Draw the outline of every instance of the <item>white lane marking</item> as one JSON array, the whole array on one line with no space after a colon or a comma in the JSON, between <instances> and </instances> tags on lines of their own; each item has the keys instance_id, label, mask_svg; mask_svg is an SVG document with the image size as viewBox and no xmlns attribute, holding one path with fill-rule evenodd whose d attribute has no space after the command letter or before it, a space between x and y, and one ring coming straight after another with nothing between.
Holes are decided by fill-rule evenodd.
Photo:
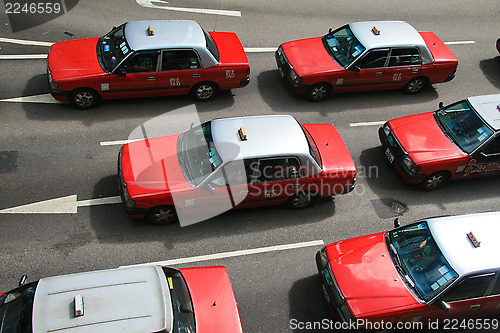
<instances>
[{"instance_id":1,"label":"white lane marking","mask_svg":"<svg viewBox=\"0 0 500 333\"><path fill-rule=\"evenodd\" d=\"M0 55L0 60L19 60L38 59L46 59L48 55L46 54L28 54L24 55Z\"/></svg>"},{"instance_id":2,"label":"white lane marking","mask_svg":"<svg viewBox=\"0 0 500 333\"><path fill-rule=\"evenodd\" d=\"M277 49L277 47L245 47L244 50L247 53L252 53L275 52Z\"/></svg>"},{"instance_id":3,"label":"white lane marking","mask_svg":"<svg viewBox=\"0 0 500 333\"><path fill-rule=\"evenodd\" d=\"M55 43L50 42L36 41L27 40L15 39L0 37L0 44L1 42L6 43L10 43L23 45L42 46L51 46Z\"/></svg>"},{"instance_id":4,"label":"white lane marking","mask_svg":"<svg viewBox=\"0 0 500 333\"><path fill-rule=\"evenodd\" d=\"M0 214L76 214L78 211L78 207L83 206L89 206L111 204L116 204L121 202L120 196L109 197L78 201L77 198L77 194L63 197L52 199L42 201L24 205L0 210Z\"/></svg>"},{"instance_id":5,"label":"white lane marking","mask_svg":"<svg viewBox=\"0 0 500 333\"><path fill-rule=\"evenodd\" d=\"M304 242L288 244L272 246L250 249L218 253L214 254L190 257L170 260L147 263L125 266L120 267L128 267L150 265L158 265L165 266L181 264L204 261L219 259L249 255L256 254L279 251L295 249L315 246L319 246L324 244L324 240L317 240L313 241Z\"/></svg>"},{"instance_id":6,"label":"white lane marking","mask_svg":"<svg viewBox=\"0 0 500 333\"><path fill-rule=\"evenodd\" d=\"M471 44L475 44L475 41L451 41L449 42L443 42L447 45L462 45Z\"/></svg>"},{"instance_id":7,"label":"white lane marking","mask_svg":"<svg viewBox=\"0 0 500 333\"><path fill-rule=\"evenodd\" d=\"M100 142L100 145L103 146L121 145L122 145L133 142L140 140L141 139L135 139L133 140L124 140L110 141Z\"/></svg>"},{"instance_id":8,"label":"white lane marking","mask_svg":"<svg viewBox=\"0 0 500 333\"><path fill-rule=\"evenodd\" d=\"M24 96L20 97L4 99L0 100L0 102L4 102L23 103L39 103L54 104L65 103L54 99L50 94L42 94L40 95Z\"/></svg>"},{"instance_id":9,"label":"white lane marking","mask_svg":"<svg viewBox=\"0 0 500 333\"><path fill-rule=\"evenodd\" d=\"M349 127L354 127L371 126L378 126L382 125L387 121L375 121L373 122L366 122L352 123L348 124L351 126Z\"/></svg>"},{"instance_id":10,"label":"white lane marking","mask_svg":"<svg viewBox=\"0 0 500 333\"><path fill-rule=\"evenodd\" d=\"M190 12L195 13L208 14L228 16L241 17L241 11L225 10L208 9L196 8L189 8L166 6L168 1L160 0L136 0L136 3L144 7L151 8L168 10L175 11Z\"/></svg>"}]
</instances>

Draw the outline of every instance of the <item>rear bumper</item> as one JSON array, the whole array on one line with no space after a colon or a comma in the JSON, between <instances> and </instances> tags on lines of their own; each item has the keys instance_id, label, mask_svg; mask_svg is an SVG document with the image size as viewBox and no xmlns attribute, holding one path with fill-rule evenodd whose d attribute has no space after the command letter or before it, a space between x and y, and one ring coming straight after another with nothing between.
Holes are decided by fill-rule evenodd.
<instances>
[{"instance_id":1,"label":"rear bumper","mask_svg":"<svg viewBox=\"0 0 500 333\"><path fill-rule=\"evenodd\" d=\"M241 80L239 86L240 88L243 87L247 86L249 84L250 80L250 78L248 77L246 78Z\"/></svg>"},{"instance_id":2,"label":"rear bumper","mask_svg":"<svg viewBox=\"0 0 500 333\"><path fill-rule=\"evenodd\" d=\"M450 74L444 82L448 82L454 79L455 78L455 74Z\"/></svg>"}]
</instances>

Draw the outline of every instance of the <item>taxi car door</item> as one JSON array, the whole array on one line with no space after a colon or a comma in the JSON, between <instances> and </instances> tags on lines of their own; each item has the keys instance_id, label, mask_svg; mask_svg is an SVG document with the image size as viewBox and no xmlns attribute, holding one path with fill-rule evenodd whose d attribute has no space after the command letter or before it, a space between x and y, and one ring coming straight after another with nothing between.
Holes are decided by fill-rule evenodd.
<instances>
[{"instance_id":1,"label":"taxi car door","mask_svg":"<svg viewBox=\"0 0 500 333\"><path fill-rule=\"evenodd\" d=\"M196 83L202 81L202 70L199 58L197 54L194 50L163 50L162 53L161 67L158 76L158 91L159 95L170 95L185 94L189 93L191 87Z\"/></svg>"},{"instance_id":2,"label":"taxi car door","mask_svg":"<svg viewBox=\"0 0 500 333\"><path fill-rule=\"evenodd\" d=\"M109 93L114 98L145 97L155 96L157 93L157 70L160 51L155 50L153 51L145 51L137 52L125 60L113 73L110 77L110 82L108 86L101 84L101 90L103 94Z\"/></svg>"},{"instance_id":3,"label":"taxi car door","mask_svg":"<svg viewBox=\"0 0 500 333\"><path fill-rule=\"evenodd\" d=\"M477 314L482 311L483 304L485 303L487 293L490 289L490 287L494 281L495 273L487 273L467 277L460 282L444 295L441 299L447 303L450 307L450 310L444 315L447 317L463 317Z\"/></svg>"},{"instance_id":4,"label":"taxi car door","mask_svg":"<svg viewBox=\"0 0 500 333\"><path fill-rule=\"evenodd\" d=\"M386 62L389 53L389 49L377 49L369 51L346 70L342 72L342 73L336 81L332 82L335 90L340 92L368 90L376 89L380 88L380 84L384 76Z\"/></svg>"},{"instance_id":5,"label":"taxi car door","mask_svg":"<svg viewBox=\"0 0 500 333\"><path fill-rule=\"evenodd\" d=\"M480 311L481 311L482 314L486 314L492 312L497 312L500 306L500 270L495 273L496 277L493 285L490 291L487 292L487 295L484 303Z\"/></svg>"},{"instance_id":6,"label":"taxi car door","mask_svg":"<svg viewBox=\"0 0 500 333\"><path fill-rule=\"evenodd\" d=\"M488 142L483 145L475 155L475 158L470 160L469 164L473 169L469 172L469 176L480 176L495 175L500 174L500 135L498 135Z\"/></svg>"},{"instance_id":7,"label":"taxi car door","mask_svg":"<svg viewBox=\"0 0 500 333\"><path fill-rule=\"evenodd\" d=\"M301 190L302 183L300 171L301 169L299 160L295 157L290 156L288 157L264 158L256 161L250 166L252 171L248 188L249 192L245 202L247 207L251 207L280 204L283 203L290 197Z\"/></svg>"},{"instance_id":8,"label":"taxi car door","mask_svg":"<svg viewBox=\"0 0 500 333\"><path fill-rule=\"evenodd\" d=\"M386 88L394 89L402 87L405 83L414 78L420 76L421 66L421 58L418 49L415 47L409 47L407 48L395 48L391 50L388 63L382 81Z\"/></svg>"},{"instance_id":9,"label":"taxi car door","mask_svg":"<svg viewBox=\"0 0 500 333\"><path fill-rule=\"evenodd\" d=\"M238 160L230 162L217 170L204 181L202 185L195 189L194 195L186 200L186 210L190 213L205 214L209 213L213 216L220 214L244 203L248 193L247 173L245 169L244 161Z\"/></svg>"}]
</instances>

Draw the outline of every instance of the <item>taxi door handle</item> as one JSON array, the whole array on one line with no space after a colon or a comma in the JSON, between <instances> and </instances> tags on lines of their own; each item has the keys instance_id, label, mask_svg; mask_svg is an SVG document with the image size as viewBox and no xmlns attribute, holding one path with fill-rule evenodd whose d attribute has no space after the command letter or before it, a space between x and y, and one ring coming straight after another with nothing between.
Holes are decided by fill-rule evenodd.
<instances>
[{"instance_id":1,"label":"taxi door handle","mask_svg":"<svg viewBox=\"0 0 500 333\"><path fill-rule=\"evenodd\" d=\"M291 187L296 188L300 187L302 185L300 184L292 184Z\"/></svg>"},{"instance_id":2,"label":"taxi door handle","mask_svg":"<svg viewBox=\"0 0 500 333\"><path fill-rule=\"evenodd\" d=\"M196 78L200 77L202 75L198 74L193 74L193 77Z\"/></svg>"},{"instance_id":3,"label":"taxi door handle","mask_svg":"<svg viewBox=\"0 0 500 333\"><path fill-rule=\"evenodd\" d=\"M377 72L376 71L375 76L382 76L383 74L383 72Z\"/></svg>"},{"instance_id":4,"label":"taxi door handle","mask_svg":"<svg viewBox=\"0 0 500 333\"><path fill-rule=\"evenodd\" d=\"M419 71L419 69L414 69L413 68L412 73L418 73Z\"/></svg>"},{"instance_id":5,"label":"taxi door handle","mask_svg":"<svg viewBox=\"0 0 500 333\"><path fill-rule=\"evenodd\" d=\"M157 78L153 77L147 77L147 80L149 81L153 81Z\"/></svg>"},{"instance_id":6,"label":"taxi door handle","mask_svg":"<svg viewBox=\"0 0 500 333\"><path fill-rule=\"evenodd\" d=\"M240 194L247 194L250 192L247 190L242 190L241 189Z\"/></svg>"},{"instance_id":7,"label":"taxi door handle","mask_svg":"<svg viewBox=\"0 0 500 333\"><path fill-rule=\"evenodd\" d=\"M470 306L471 309L478 308L482 305L480 304L475 304Z\"/></svg>"}]
</instances>

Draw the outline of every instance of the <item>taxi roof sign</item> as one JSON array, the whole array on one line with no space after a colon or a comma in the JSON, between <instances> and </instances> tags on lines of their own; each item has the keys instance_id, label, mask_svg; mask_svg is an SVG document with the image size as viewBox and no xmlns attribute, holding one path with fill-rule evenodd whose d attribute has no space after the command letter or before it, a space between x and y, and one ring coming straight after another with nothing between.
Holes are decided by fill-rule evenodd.
<instances>
[{"instance_id":1,"label":"taxi roof sign","mask_svg":"<svg viewBox=\"0 0 500 333\"><path fill-rule=\"evenodd\" d=\"M373 34L377 36L380 35L380 31L378 27L377 26L373 26L372 30L371 30Z\"/></svg>"},{"instance_id":2,"label":"taxi roof sign","mask_svg":"<svg viewBox=\"0 0 500 333\"><path fill-rule=\"evenodd\" d=\"M478 247L480 247L481 242L477 240L477 239L473 233L472 234L472 230L471 232L467 233L467 236L468 238L471 242L473 246L477 248Z\"/></svg>"},{"instance_id":3,"label":"taxi roof sign","mask_svg":"<svg viewBox=\"0 0 500 333\"><path fill-rule=\"evenodd\" d=\"M240 127L238 131L239 136L241 140L242 141L246 141L247 139L247 135L244 127Z\"/></svg>"},{"instance_id":4,"label":"taxi roof sign","mask_svg":"<svg viewBox=\"0 0 500 333\"><path fill-rule=\"evenodd\" d=\"M154 36L154 33L152 25L149 25L147 30L148 36Z\"/></svg>"}]
</instances>

